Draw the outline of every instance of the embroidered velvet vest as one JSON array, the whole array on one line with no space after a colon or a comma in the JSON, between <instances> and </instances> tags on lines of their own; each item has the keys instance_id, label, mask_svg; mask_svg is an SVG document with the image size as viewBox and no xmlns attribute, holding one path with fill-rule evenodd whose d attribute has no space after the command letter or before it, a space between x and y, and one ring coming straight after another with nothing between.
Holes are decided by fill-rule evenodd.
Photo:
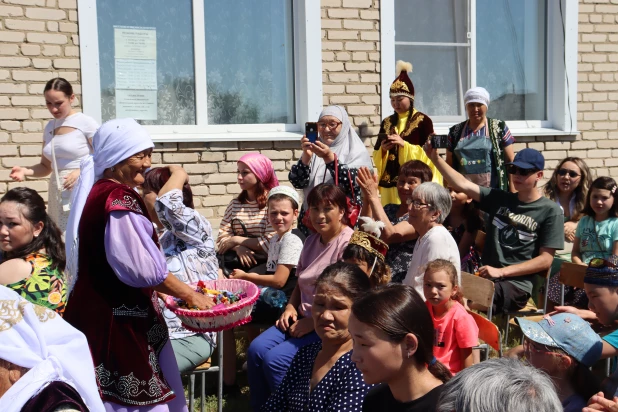
<instances>
[{"instance_id":1,"label":"embroidered velvet vest","mask_svg":"<svg viewBox=\"0 0 618 412\"><path fill-rule=\"evenodd\" d=\"M98 386L103 400L127 406L154 405L172 400L175 395L164 378L159 365L158 357L168 339L168 330L161 316L155 292L151 289L140 289L129 286L120 281L107 261L104 242L106 225L111 211L128 211L149 217L142 199L134 190L127 186L104 179L95 183L85 204L79 226L79 253L78 276L63 318L84 333L88 340L93 358ZM157 235L153 232L153 241L157 242Z\"/></svg>"}]
</instances>

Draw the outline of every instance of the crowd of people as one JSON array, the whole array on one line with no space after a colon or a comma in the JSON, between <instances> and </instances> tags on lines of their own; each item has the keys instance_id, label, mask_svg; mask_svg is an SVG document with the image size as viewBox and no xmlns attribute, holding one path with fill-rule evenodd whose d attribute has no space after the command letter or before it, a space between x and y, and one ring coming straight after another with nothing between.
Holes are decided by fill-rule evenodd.
<instances>
[{"instance_id":1,"label":"crowd of people","mask_svg":"<svg viewBox=\"0 0 618 412\"><path fill-rule=\"evenodd\" d=\"M504 121L486 117L491 96L479 86L464 94L468 119L450 128L444 159L432 145L433 124L429 116L414 109L414 89L406 64L400 64L389 94L394 113L383 120L372 158L355 131L343 106L326 106L318 118L319 140L300 139L301 157L288 174L292 187L280 184L270 159L259 153L247 153L236 162L239 193L227 207L216 236L209 221L196 210L187 173L178 165L151 168L153 141L144 128L133 119L114 119L101 125L70 107L75 98L70 83L60 77L47 82L44 94L52 119L44 129L42 162L30 168L15 166L10 174L14 180L51 175L48 206L35 190L16 186L0 197L0 409L10 411L187 411L181 376L205 362L220 344L223 348L224 394L238 393L234 329L226 330L220 343L213 333L192 333L163 302L171 295L198 309L209 309L215 303L191 286L200 281L230 278L253 282L261 290L249 324L242 326L249 341L246 364L251 408L256 411L369 411L618 410L618 374L600 383L588 369L601 359L618 355L618 330L599 338L597 325L612 329L618 324L618 185L611 177L594 177L583 159L568 157L560 162L543 188L545 158L535 148L513 149L514 138ZM509 357L478 362L479 327L470 311L487 309L465 298L462 271L494 281L493 314L512 313L536 302L534 285L552 271L549 294L554 310L539 322L516 318L524 337L523 346L510 352ZM586 267L585 289L566 288L563 297L555 266L565 259ZM483 248L475 240L484 232Z\"/></svg>"}]
</instances>

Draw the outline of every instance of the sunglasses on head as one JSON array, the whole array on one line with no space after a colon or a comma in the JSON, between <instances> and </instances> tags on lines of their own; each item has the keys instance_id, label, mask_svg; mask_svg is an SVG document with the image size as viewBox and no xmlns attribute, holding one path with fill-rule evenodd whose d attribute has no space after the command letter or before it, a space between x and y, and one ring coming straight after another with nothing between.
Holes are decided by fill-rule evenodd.
<instances>
[{"instance_id":1,"label":"sunglasses on head","mask_svg":"<svg viewBox=\"0 0 618 412\"><path fill-rule=\"evenodd\" d=\"M618 269L618 266L613 262L609 260L601 258L593 258L589 263L590 267L595 268L600 268L607 267L611 268Z\"/></svg>"},{"instance_id":2,"label":"sunglasses on head","mask_svg":"<svg viewBox=\"0 0 618 412\"><path fill-rule=\"evenodd\" d=\"M507 167L507 171L509 174L516 175L518 174L522 176L528 176L531 174L535 173L539 170L535 168L521 168L517 166L513 165L508 165Z\"/></svg>"},{"instance_id":3,"label":"sunglasses on head","mask_svg":"<svg viewBox=\"0 0 618 412\"><path fill-rule=\"evenodd\" d=\"M575 171L566 169L561 169L557 172L559 176L564 176L568 174L571 178L574 178L580 176L580 174L577 174Z\"/></svg>"}]
</instances>

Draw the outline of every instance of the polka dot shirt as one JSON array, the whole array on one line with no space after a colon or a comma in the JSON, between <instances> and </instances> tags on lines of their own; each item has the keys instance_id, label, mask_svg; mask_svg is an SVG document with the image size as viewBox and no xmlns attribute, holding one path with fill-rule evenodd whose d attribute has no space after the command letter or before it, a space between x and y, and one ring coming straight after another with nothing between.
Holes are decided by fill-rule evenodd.
<instances>
[{"instance_id":1,"label":"polka dot shirt","mask_svg":"<svg viewBox=\"0 0 618 412\"><path fill-rule=\"evenodd\" d=\"M317 385L310 391L310 381L315 360L322 346L321 342L316 342L300 349L295 356L289 369L281 384L260 411L329 411L333 412L344 411L361 411L364 399L371 386L364 383L361 373L351 360L352 350L341 356Z\"/></svg>"}]
</instances>

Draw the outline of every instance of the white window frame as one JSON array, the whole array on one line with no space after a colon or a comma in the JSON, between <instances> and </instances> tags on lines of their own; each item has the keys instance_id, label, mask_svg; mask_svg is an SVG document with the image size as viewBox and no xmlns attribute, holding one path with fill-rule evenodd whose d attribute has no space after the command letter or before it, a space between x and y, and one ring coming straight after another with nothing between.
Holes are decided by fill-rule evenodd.
<instances>
[{"instance_id":1,"label":"white window frame","mask_svg":"<svg viewBox=\"0 0 618 412\"><path fill-rule=\"evenodd\" d=\"M303 136L305 122L317 120L322 108L322 66L321 43L321 19L320 2L313 0L293 0L293 28L295 96L295 114L296 122L292 124L259 124L207 125L206 64L206 45L204 21L204 2L209 0L192 0L196 91L196 125L149 125L145 126L155 142L197 142L246 141L271 141L298 140ZM80 43L80 54L82 85L82 106L84 113L101 122L102 118L101 105L100 75L96 0L78 0L78 16Z\"/></svg>"},{"instance_id":2,"label":"white window frame","mask_svg":"<svg viewBox=\"0 0 618 412\"><path fill-rule=\"evenodd\" d=\"M514 136L554 136L578 134L577 127L577 66L578 24L578 0L548 0L547 5L547 96L547 120L506 121ZM381 65L382 69L381 84L381 106L383 117L393 112L388 91L392 82L395 78L395 0L381 0ZM470 65L471 87L476 87L476 0L470 0ZM449 128L459 121L450 120L433 122L436 134L447 134ZM561 22L560 6L562 6L563 21ZM570 46L565 48L565 44Z\"/></svg>"}]
</instances>

